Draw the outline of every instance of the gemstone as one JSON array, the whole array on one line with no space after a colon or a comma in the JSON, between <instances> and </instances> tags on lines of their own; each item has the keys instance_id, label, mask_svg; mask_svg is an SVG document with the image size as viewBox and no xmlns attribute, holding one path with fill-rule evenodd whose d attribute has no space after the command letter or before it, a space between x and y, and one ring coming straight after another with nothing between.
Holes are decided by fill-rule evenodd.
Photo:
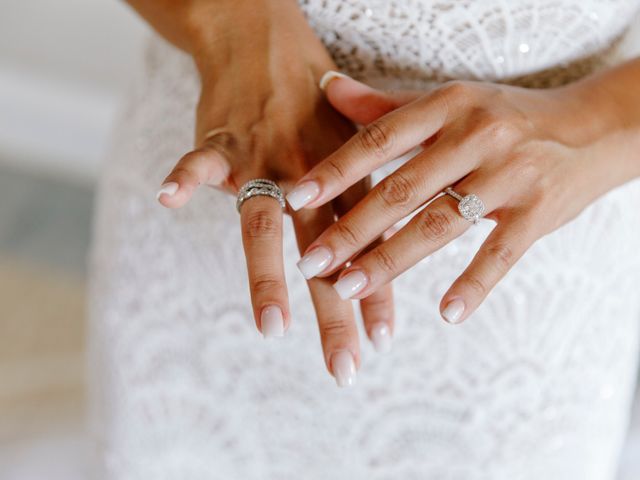
<instances>
[{"instance_id":1,"label":"gemstone","mask_svg":"<svg viewBox=\"0 0 640 480\"><path fill-rule=\"evenodd\" d=\"M483 203L477 195L473 194L466 195L459 203L458 206L459 211L464 218L475 223L477 223L478 220L484 213L485 208Z\"/></svg>"}]
</instances>

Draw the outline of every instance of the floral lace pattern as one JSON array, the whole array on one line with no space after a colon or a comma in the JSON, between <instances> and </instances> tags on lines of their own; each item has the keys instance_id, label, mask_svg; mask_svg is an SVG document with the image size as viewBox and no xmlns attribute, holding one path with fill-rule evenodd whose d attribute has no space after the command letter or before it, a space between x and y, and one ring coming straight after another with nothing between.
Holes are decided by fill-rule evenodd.
<instances>
[{"instance_id":1,"label":"floral lace pattern","mask_svg":"<svg viewBox=\"0 0 640 480\"><path fill-rule=\"evenodd\" d=\"M555 85L575 80L599 64L598 54L609 51L614 39L619 36L638 7L638 1L622 0L597 1L551 0L488 1L466 0L437 1L433 0L298 0L310 24L326 45L340 69L351 76L371 82L377 77L392 78L407 86L423 86L425 82L440 82L451 79L476 79L498 81L521 80L517 83L531 84L539 79L540 72L551 69L551 75L544 75L544 83Z\"/></svg>"},{"instance_id":2,"label":"floral lace pattern","mask_svg":"<svg viewBox=\"0 0 640 480\"><path fill-rule=\"evenodd\" d=\"M212 189L201 189L187 207L167 211L155 202L155 192L164 175L191 145L199 83L190 59L155 36L151 40L139 80L115 133L113 148L100 187L91 263L90 334L91 419L96 440L97 462L105 479L299 479L366 480L409 479L467 480L612 479L627 420L638 356L640 329L640 210L629 208L630 201L640 205L640 184L637 180L608 193L570 223L535 243L467 323L453 327L440 320L437 307L442 294L471 258L494 224L485 220L395 281L397 316L393 352L377 357L363 335L362 366L355 389L340 390L324 368L314 314L304 282L294 265L299 255L289 219L285 221L285 255L293 322L285 338L265 343L253 325L235 199ZM613 41L638 1L422 1L304 0L299 3L344 72L375 83L399 87L452 77L498 79L520 76L596 53Z\"/></svg>"}]
</instances>

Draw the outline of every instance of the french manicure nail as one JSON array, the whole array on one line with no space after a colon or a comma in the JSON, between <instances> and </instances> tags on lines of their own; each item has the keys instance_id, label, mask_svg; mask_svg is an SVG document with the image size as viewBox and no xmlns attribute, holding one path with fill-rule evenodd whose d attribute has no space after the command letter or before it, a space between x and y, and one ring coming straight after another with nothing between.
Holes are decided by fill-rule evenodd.
<instances>
[{"instance_id":1,"label":"french manicure nail","mask_svg":"<svg viewBox=\"0 0 640 480\"><path fill-rule=\"evenodd\" d=\"M361 270L355 270L348 273L341 278L335 283L332 285L342 299L347 299L360 292L367 285L367 277Z\"/></svg>"},{"instance_id":2,"label":"french manicure nail","mask_svg":"<svg viewBox=\"0 0 640 480\"><path fill-rule=\"evenodd\" d=\"M391 338L389 326L385 322L380 322L371 327L371 339L375 349L379 353L388 353L391 349Z\"/></svg>"},{"instance_id":3,"label":"french manicure nail","mask_svg":"<svg viewBox=\"0 0 640 480\"><path fill-rule=\"evenodd\" d=\"M261 328L264 338L277 337L282 337L284 334L284 322L281 309L275 305L271 305L263 308L261 315Z\"/></svg>"},{"instance_id":4,"label":"french manicure nail","mask_svg":"<svg viewBox=\"0 0 640 480\"><path fill-rule=\"evenodd\" d=\"M339 387L351 386L355 384L356 378L356 369L354 359L351 353L345 350L346 351L340 351L334 354L331 358L331 366L333 374Z\"/></svg>"},{"instance_id":5,"label":"french manicure nail","mask_svg":"<svg viewBox=\"0 0 640 480\"><path fill-rule=\"evenodd\" d=\"M171 197L172 196L176 193L179 187L178 183L174 182L170 182L163 184L157 193L156 198L156 200L159 200L161 196L165 194Z\"/></svg>"},{"instance_id":6,"label":"french manicure nail","mask_svg":"<svg viewBox=\"0 0 640 480\"><path fill-rule=\"evenodd\" d=\"M465 309L465 303L460 299L455 299L450 302L446 306L442 313L443 318L448 322L454 324L459 322Z\"/></svg>"},{"instance_id":7,"label":"french manicure nail","mask_svg":"<svg viewBox=\"0 0 640 480\"><path fill-rule=\"evenodd\" d=\"M338 78L349 78L348 76L340 72L332 70L328 70L321 78L319 82L319 88L324 91L331 80Z\"/></svg>"},{"instance_id":8,"label":"french manicure nail","mask_svg":"<svg viewBox=\"0 0 640 480\"><path fill-rule=\"evenodd\" d=\"M305 279L309 279L321 272L329 265L333 257L331 250L325 247L316 247L306 254L298 261L297 266L303 275Z\"/></svg>"},{"instance_id":9,"label":"french manicure nail","mask_svg":"<svg viewBox=\"0 0 640 480\"><path fill-rule=\"evenodd\" d=\"M297 186L290 192L286 196L287 201L293 210L297 210L303 207L316 198L320 191L319 185L313 181L306 181Z\"/></svg>"}]
</instances>

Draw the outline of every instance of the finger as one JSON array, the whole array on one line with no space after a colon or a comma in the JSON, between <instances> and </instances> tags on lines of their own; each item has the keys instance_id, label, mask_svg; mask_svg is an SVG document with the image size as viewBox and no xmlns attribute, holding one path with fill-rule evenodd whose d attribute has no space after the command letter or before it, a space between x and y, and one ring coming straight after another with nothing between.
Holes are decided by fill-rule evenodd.
<instances>
[{"instance_id":1,"label":"finger","mask_svg":"<svg viewBox=\"0 0 640 480\"><path fill-rule=\"evenodd\" d=\"M367 124L387 113L415 100L426 93L424 90L412 90L382 91L371 87L339 72L328 71L323 77L320 83L330 104L337 110L352 121L359 124Z\"/></svg>"},{"instance_id":2,"label":"finger","mask_svg":"<svg viewBox=\"0 0 640 480\"><path fill-rule=\"evenodd\" d=\"M496 284L500 281L534 241L530 224L525 216L518 219L505 220L498 225L487 238L468 267L456 280L442 299L440 308L443 318L450 323L459 323L463 321L479 306Z\"/></svg>"},{"instance_id":3,"label":"finger","mask_svg":"<svg viewBox=\"0 0 640 480\"><path fill-rule=\"evenodd\" d=\"M459 143L457 137L443 138L430 148L421 153L377 184L360 202L318 237L311 245L299 264L306 278L316 275L324 275L332 273L365 246L369 244L386 230L447 187L473 170L479 161L479 153L473 142Z\"/></svg>"},{"instance_id":4,"label":"finger","mask_svg":"<svg viewBox=\"0 0 640 480\"><path fill-rule=\"evenodd\" d=\"M325 269L331 260L332 255L327 256L326 249L322 248L312 251L312 247L307 247L307 251L297 263L297 267L307 280L315 276L317 272ZM367 181L360 181L348 189L334 200L331 204L333 211L339 218L353 208L363 197L369 189L369 182L367 178ZM305 245L309 244L311 237L308 235ZM325 223L332 226L333 221Z\"/></svg>"},{"instance_id":5,"label":"finger","mask_svg":"<svg viewBox=\"0 0 640 480\"><path fill-rule=\"evenodd\" d=\"M326 364L329 371L335 378L339 387L351 386L355 383L360 361L358 334L353 309L351 302L345 302L338 297L329 280L315 278L308 281L309 288L312 300L317 316L323 350Z\"/></svg>"},{"instance_id":6,"label":"finger","mask_svg":"<svg viewBox=\"0 0 640 480\"><path fill-rule=\"evenodd\" d=\"M408 152L438 132L445 122L455 103L447 98L447 94L437 92L416 100L388 113L368 124L354 135L341 147L315 166L297 183L295 188L286 196L291 207L295 210L305 207L317 207L332 199L359 180L380 166Z\"/></svg>"},{"instance_id":7,"label":"finger","mask_svg":"<svg viewBox=\"0 0 640 480\"><path fill-rule=\"evenodd\" d=\"M338 386L349 386L355 383L357 370L360 364L360 354L357 327L351 302L340 299L332 285L332 279L326 278L314 278L308 281L308 285L318 322L325 363L329 372L335 377ZM333 221L333 212L330 207L326 206L315 210L308 210L292 213L299 248L303 250L313 238Z\"/></svg>"},{"instance_id":8,"label":"finger","mask_svg":"<svg viewBox=\"0 0 640 480\"><path fill-rule=\"evenodd\" d=\"M393 334L394 320L394 307L392 285L389 283L381 287L372 294L367 297L360 300L360 307L366 332L378 353L387 353L391 348L391 342Z\"/></svg>"},{"instance_id":9,"label":"finger","mask_svg":"<svg viewBox=\"0 0 640 480\"><path fill-rule=\"evenodd\" d=\"M394 307L391 283L384 286L367 298L360 300L360 308L366 333L379 353L385 353L390 350L394 318ZM338 216L344 215L365 195L369 188L369 178L365 181L358 182L332 202L334 209ZM380 237L365 248L373 248L382 241Z\"/></svg>"},{"instance_id":10,"label":"finger","mask_svg":"<svg viewBox=\"0 0 640 480\"><path fill-rule=\"evenodd\" d=\"M241 207L241 216L242 236L248 272L249 284L254 316L258 328L265 337L278 337L283 335L289 324L289 308L283 263L282 238L282 220L283 216L280 205L275 199L265 196L255 196L246 200Z\"/></svg>"},{"instance_id":11,"label":"finger","mask_svg":"<svg viewBox=\"0 0 640 480\"><path fill-rule=\"evenodd\" d=\"M335 199L331 203L335 213L339 218L343 216L358 204L367 194L371 188L371 181L370 177L366 177L366 178L358 182L349 188Z\"/></svg>"},{"instance_id":12,"label":"finger","mask_svg":"<svg viewBox=\"0 0 640 480\"><path fill-rule=\"evenodd\" d=\"M463 233L472 224L458 212L458 201L448 195L442 195L421 210L400 230L388 240L353 262L351 266L341 273L338 281L334 286L342 298L364 298L414 265ZM466 184L462 183L454 189L463 196L472 191L484 200L488 213L503 203L503 194L491 184L474 185L471 181Z\"/></svg>"},{"instance_id":13,"label":"finger","mask_svg":"<svg viewBox=\"0 0 640 480\"><path fill-rule=\"evenodd\" d=\"M216 186L224 183L230 172L230 165L228 160L231 156L228 133L219 133L205 141L202 146L184 155L165 179L157 195L158 201L164 206L170 208L178 208L187 203L199 185L204 184Z\"/></svg>"}]
</instances>

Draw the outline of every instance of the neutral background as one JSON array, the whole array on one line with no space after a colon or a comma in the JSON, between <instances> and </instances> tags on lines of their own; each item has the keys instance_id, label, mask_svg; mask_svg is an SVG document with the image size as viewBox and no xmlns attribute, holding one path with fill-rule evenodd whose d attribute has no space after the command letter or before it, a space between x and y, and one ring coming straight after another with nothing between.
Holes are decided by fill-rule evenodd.
<instances>
[{"instance_id":1,"label":"neutral background","mask_svg":"<svg viewBox=\"0 0 640 480\"><path fill-rule=\"evenodd\" d=\"M114 117L120 107L148 30L122 2L115 0L0 0L0 480L76 480L88 478L86 460L88 453L84 423L84 291L86 254L90 236L93 189L109 140L109 134ZM623 458L620 480L640 479L640 417L638 413Z\"/></svg>"},{"instance_id":2,"label":"neutral background","mask_svg":"<svg viewBox=\"0 0 640 480\"><path fill-rule=\"evenodd\" d=\"M84 427L84 305L85 259L89 239L94 184L108 141L113 118L121 104L148 29L120 1L116 0L0 0L0 480L78 480L88 478L86 437Z\"/></svg>"}]
</instances>

